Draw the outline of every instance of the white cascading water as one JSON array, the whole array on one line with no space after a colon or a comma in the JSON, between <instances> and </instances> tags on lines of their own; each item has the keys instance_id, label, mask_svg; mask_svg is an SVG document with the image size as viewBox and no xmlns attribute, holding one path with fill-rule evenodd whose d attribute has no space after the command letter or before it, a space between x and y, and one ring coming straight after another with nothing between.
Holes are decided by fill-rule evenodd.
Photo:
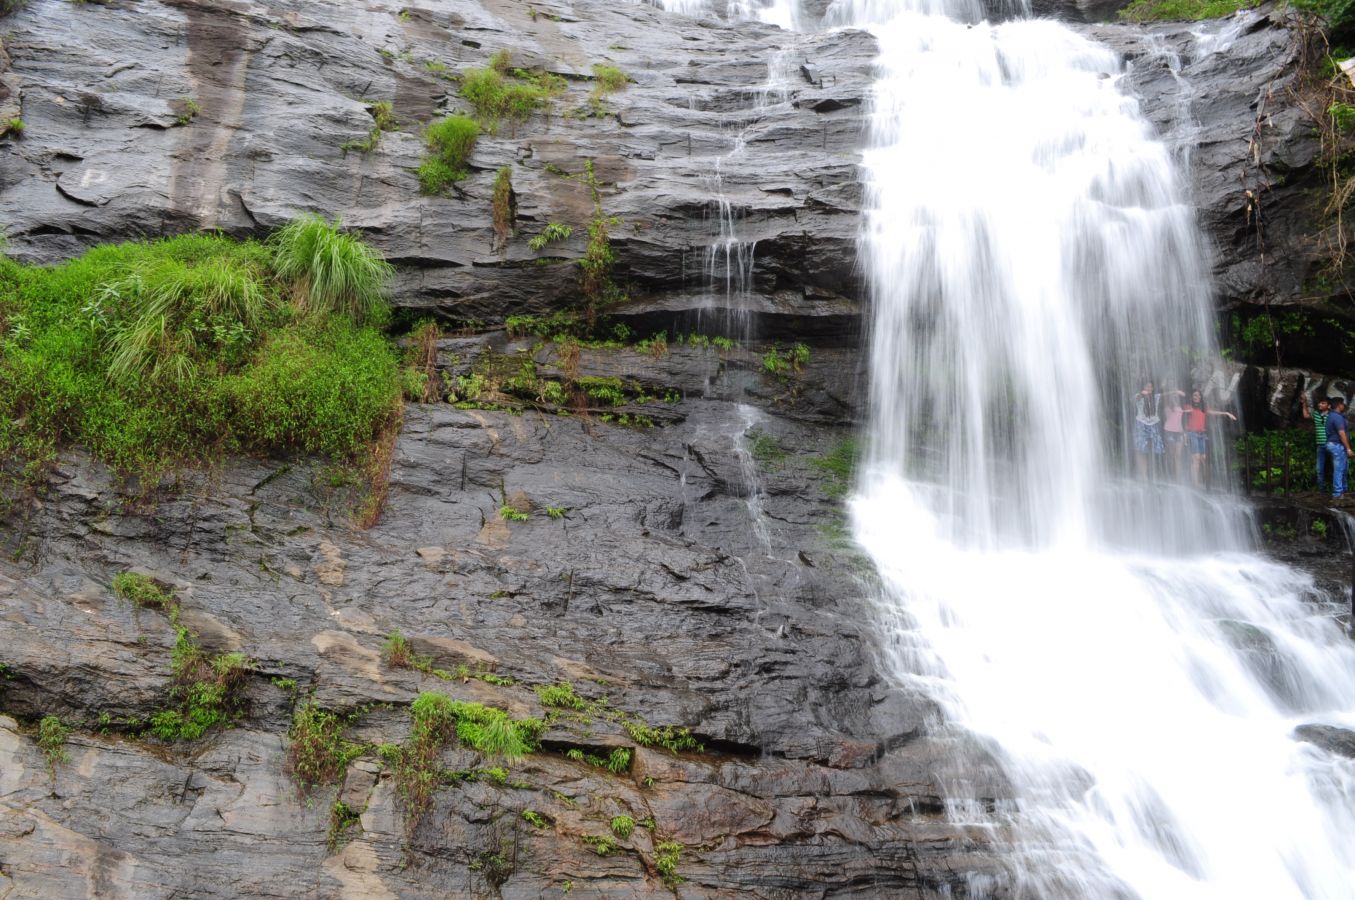
<instances>
[{"instance_id":1,"label":"white cascading water","mask_svg":"<svg viewBox=\"0 0 1355 900\"><path fill-rule=\"evenodd\" d=\"M967 896L1050 898L1355 898L1355 763L1293 738L1294 727L1313 722L1355 728L1355 649L1302 574L1252 553L1248 510L1219 485L1205 494L1176 482L1135 479L1127 462L1128 399L1145 376L1165 387L1218 386L1208 269L1179 165L1121 88L1116 55L1054 22L1021 18L990 25L976 0L836 0L825 22L872 30L881 48L864 172L868 208L860 255L872 288L870 446L851 506L856 539L871 554L882 580L880 619L891 668L900 682L937 700L947 728L966 731L999 762L1013 795L993 812L965 780L966 760L952 760L948 808L955 821L976 827L1001 852L1006 874L970 876ZM801 26L798 1L659 0L669 9ZM1217 52L1238 29L1198 35L1194 53ZM1187 126L1174 135L1179 158L1193 136Z\"/></svg>"},{"instance_id":2,"label":"white cascading water","mask_svg":"<svg viewBox=\"0 0 1355 900\"><path fill-rule=\"evenodd\" d=\"M952 815L985 828L1008 849L1009 876L971 881L969 894L1025 897L1266 898L1355 896L1355 764L1290 737L1306 721L1355 726L1355 647L1311 600L1308 577L1250 554L1245 509L1224 493L1137 480L1124 462L1128 400L1140 377L1183 382L1215 359L1206 260L1175 161L1122 89L1116 55L1052 21L1020 19L989 25L973 4L839 0L829 21L870 28L881 47L864 178L869 198L861 258L873 289L869 452L851 505L856 539L873 557L883 581L882 617L898 678L937 699L949 725L966 729L991 747L1011 785L1015 803L994 813L975 809L958 789Z\"/></svg>"}]
</instances>

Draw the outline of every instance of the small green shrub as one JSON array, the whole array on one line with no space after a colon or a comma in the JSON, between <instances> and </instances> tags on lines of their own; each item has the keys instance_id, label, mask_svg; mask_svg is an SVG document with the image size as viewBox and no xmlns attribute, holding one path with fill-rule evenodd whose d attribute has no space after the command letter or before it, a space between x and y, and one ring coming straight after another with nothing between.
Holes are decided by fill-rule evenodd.
<instances>
[{"instance_id":1,"label":"small green shrub","mask_svg":"<svg viewBox=\"0 0 1355 900\"><path fill-rule=\"evenodd\" d=\"M619 849L615 840L609 835L582 835L582 842L593 852L599 856L607 856L615 852Z\"/></svg>"},{"instance_id":2,"label":"small green shrub","mask_svg":"<svg viewBox=\"0 0 1355 900\"><path fill-rule=\"evenodd\" d=\"M381 657L384 664L392 668L408 668L428 674L435 674L442 670L433 670L433 658L415 653L409 645L408 641L398 628L389 634L383 643Z\"/></svg>"},{"instance_id":3,"label":"small green shrub","mask_svg":"<svg viewBox=\"0 0 1355 900\"><path fill-rule=\"evenodd\" d=\"M139 607L151 607L168 611L175 606L174 593L165 590L150 576L130 571L124 571L115 575L112 584L115 595Z\"/></svg>"},{"instance_id":4,"label":"small green shrub","mask_svg":"<svg viewBox=\"0 0 1355 900\"><path fill-rule=\"evenodd\" d=\"M553 519L563 519L569 511L569 507L546 507L545 511L548 516Z\"/></svg>"},{"instance_id":5,"label":"small green shrub","mask_svg":"<svg viewBox=\"0 0 1355 900\"><path fill-rule=\"evenodd\" d=\"M55 768L58 764L69 762L70 757L64 746L72 729L62 723L61 719L54 715L47 715L39 721L37 744L43 752L50 774L55 777Z\"/></svg>"},{"instance_id":6,"label":"small green shrub","mask_svg":"<svg viewBox=\"0 0 1355 900\"><path fill-rule=\"evenodd\" d=\"M481 127L474 119L460 115L453 115L438 120L430 124L425 131L425 141L428 152L420 166L418 173L422 192L428 195L440 195L455 183L467 177L467 166L479 136Z\"/></svg>"},{"instance_id":7,"label":"small green shrub","mask_svg":"<svg viewBox=\"0 0 1355 900\"><path fill-rule=\"evenodd\" d=\"M610 824L611 830L619 839L624 840L629 838L635 827L635 823L632 817L624 815L619 815L612 818Z\"/></svg>"},{"instance_id":8,"label":"small green shrub","mask_svg":"<svg viewBox=\"0 0 1355 900\"><path fill-rule=\"evenodd\" d=\"M363 752L363 746L344 738L345 723L336 715L318 708L311 699L296 707L289 735L288 770L302 792L307 792L321 785L337 783L343 776L349 763Z\"/></svg>"},{"instance_id":9,"label":"small green shrub","mask_svg":"<svg viewBox=\"0 0 1355 900\"><path fill-rule=\"evenodd\" d=\"M704 746L693 737L688 729L669 726L655 728L642 722L626 721L621 724L629 736L642 746L659 746L674 753L685 751L704 752Z\"/></svg>"},{"instance_id":10,"label":"small green shrub","mask_svg":"<svg viewBox=\"0 0 1355 900\"><path fill-rule=\"evenodd\" d=\"M453 700L442 694L426 692L420 694L411 705L413 725L407 743L397 748L385 747L378 749L384 759L393 766L397 782L412 819L416 822L431 802L432 793L442 777L436 761L443 748L455 737L471 748L487 755L513 759L533 751L545 723L535 719L512 720L504 711L479 704Z\"/></svg>"},{"instance_id":11,"label":"small green shrub","mask_svg":"<svg viewBox=\"0 0 1355 900\"><path fill-rule=\"evenodd\" d=\"M349 832L353 829L360 826L361 810L353 809L340 800L336 800L332 808L326 842L328 850L332 854L338 851L347 842Z\"/></svg>"},{"instance_id":12,"label":"small green shrub","mask_svg":"<svg viewBox=\"0 0 1355 900\"><path fill-rule=\"evenodd\" d=\"M593 69L594 86L590 94L589 101L592 115L600 117L606 115L606 106L605 101L608 96L626 86L629 80L625 73L617 67L607 64L594 64Z\"/></svg>"},{"instance_id":13,"label":"small green shrub","mask_svg":"<svg viewBox=\"0 0 1355 900\"><path fill-rule=\"evenodd\" d=\"M546 817L532 810L523 810L521 817L535 828L540 829L546 828L549 823Z\"/></svg>"},{"instance_id":14,"label":"small green shrub","mask_svg":"<svg viewBox=\"0 0 1355 900\"><path fill-rule=\"evenodd\" d=\"M21 138L25 132L26 125L22 118L16 117L12 117L0 122L0 137L12 136L16 138Z\"/></svg>"},{"instance_id":15,"label":"small green shrub","mask_svg":"<svg viewBox=\"0 0 1355 900\"><path fill-rule=\"evenodd\" d=\"M534 251L539 252L550 244L568 239L573 234L573 229L570 225L551 222L547 224L541 233L532 237L528 242L529 247Z\"/></svg>"},{"instance_id":16,"label":"small green shrub","mask_svg":"<svg viewBox=\"0 0 1355 900\"><path fill-rule=\"evenodd\" d=\"M511 67L511 57L502 55L507 51L501 51L493 57L489 68L467 70L462 76L460 96L472 105L476 118L485 130L494 133L503 118L517 125L546 107L553 97L565 90L564 80L548 73L533 73Z\"/></svg>"},{"instance_id":17,"label":"small green shrub","mask_svg":"<svg viewBox=\"0 0 1355 900\"><path fill-rule=\"evenodd\" d=\"M501 518L505 521L514 521L516 522L527 521L530 517L529 513L518 509L508 504L505 504L500 507L499 512Z\"/></svg>"},{"instance_id":18,"label":"small green shrub","mask_svg":"<svg viewBox=\"0 0 1355 900\"><path fill-rule=\"evenodd\" d=\"M344 317L356 324L385 322L390 315L384 299L386 285L394 271L379 251L340 229L338 219L332 224L316 215L304 215L280 229L269 241L274 254L274 268L280 277L291 281L294 296L302 311Z\"/></svg>"},{"instance_id":19,"label":"small green shrub","mask_svg":"<svg viewBox=\"0 0 1355 900\"><path fill-rule=\"evenodd\" d=\"M176 624L177 634L171 665L173 677L171 697L176 706L151 716L150 730L153 735L167 741L198 739L213 727L228 724L242 702L239 692L254 665L242 653L232 652L212 658L199 648L187 628Z\"/></svg>"},{"instance_id":20,"label":"small green shrub","mask_svg":"<svg viewBox=\"0 0 1355 900\"><path fill-rule=\"evenodd\" d=\"M201 106L192 97L183 97L178 100L179 112L176 119L177 124L181 126L189 125L202 111Z\"/></svg>"},{"instance_id":21,"label":"small green shrub","mask_svg":"<svg viewBox=\"0 0 1355 900\"><path fill-rule=\"evenodd\" d=\"M670 887L675 886L683 881L677 871L682 851L685 847L680 843L673 841L665 841L654 845L655 857L655 867L663 879Z\"/></svg>"},{"instance_id":22,"label":"small green shrub","mask_svg":"<svg viewBox=\"0 0 1355 900\"><path fill-rule=\"evenodd\" d=\"M567 682L563 682L552 685L537 686L535 690L539 700L545 707L565 708L583 711L587 706L587 701L576 694L572 685Z\"/></svg>"}]
</instances>

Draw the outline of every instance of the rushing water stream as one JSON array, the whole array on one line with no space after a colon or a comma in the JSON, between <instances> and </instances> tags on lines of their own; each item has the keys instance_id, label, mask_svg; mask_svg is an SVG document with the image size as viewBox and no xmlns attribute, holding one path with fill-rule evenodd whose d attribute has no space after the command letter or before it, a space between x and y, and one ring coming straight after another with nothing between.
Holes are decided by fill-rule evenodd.
<instances>
[{"instance_id":1,"label":"rushing water stream","mask_svg":"<svg viewBox=\"0 0 1355 900\"><path fill-rule=\"evenodd\" d=\"M837 0L826 23L869 28L881 44L864 173L868 206L860 253L872 290L869 452L851 506L856 539L872 555L882 579L881 624L897 680L937 699L949 727L964 729L997 758L1011 786L1012 802L987 811L963 788L950 806L954 818L989 832L1010 863L1006 879L973 879L966 891L975 896L1195 898L1355 897L1355 765L1291 736L1306 721L1355 726L1355 648L1313 598L1308 577L1252 553L1247 509L1218 482L1207 494L1176 481L1136 478L1127 436L1128 402L1143 377L1185 390L1209 376L1216 360L1208 267L1177 157L1140 115L1115 54L1055 22L1021 17L989 25L977 4L963 0ZM792 2L732 7L729 14L794 25L802 19Z\"/></svg>"},{"instance_id":2,"label":"rushing water stream","mask_svg":"<svg viewBox=\"0 0 1355 900\"><path fill-rule=\"evenodd\" d=\"M874 558L885 586L881 607L897 674L939 700L949 722L988 740L1011 784L1016 804L995 815L956 805L954 813L1009 837L1013 872L1007 884L971 884L972 892L1039 897L1351 897L1355 888L1355 767L1290 736L1305 721L1355 722L1355 648L1305 599L1306 577L1250 554L1245 509L1223 494L1137 480L1125 465L1127 402L1145 376L1183 388L1215 359L1206 260L1176 163L1119 85L1121 68L1114 54L1052 21L1020 19L990 26L969 6L842 2L830 13L839 23L870 27L882 46L865 170L869 206L861 250L872 288L870 450L852 509L857 539Z\"/></svg>"}]
</instances>

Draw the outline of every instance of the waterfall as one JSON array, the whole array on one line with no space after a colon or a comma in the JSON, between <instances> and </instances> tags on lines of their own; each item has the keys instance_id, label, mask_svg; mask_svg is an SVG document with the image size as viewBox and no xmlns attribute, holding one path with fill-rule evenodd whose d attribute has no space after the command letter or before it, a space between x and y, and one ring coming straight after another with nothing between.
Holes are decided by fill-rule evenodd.
<instances>
[{"instance_id":1,"label":"waterfall","mask_svg":"<svg viewBox=\"0 0 1355 900\"><path fill-rule=\"evenodd\" d=\"M1355 885L1355 764L1291 737L1299 723L1355 724L1355 649L1312 595L1308 577L1251 553L1247 509L1227 492L1220 463L1208 490L1136 467L1130 400L1144 379L1184 390L1208 377L1216 359L1207 261L1177 161L1122 88L1117 56L1056 22L1018 18L990 25L974 2L838 0L828 21L871 29L881 45L863 176L868 193L860 256L872 290L869 448L851 508L856 538L876 562L883 585L879 614L890 668L900 682L936 698L948 723L987 747L1008 778L1013 802L987 812L957 789L950 809L956 820L986 828L1010 862L1006 883L973 880L967 891L975 896L1199 898L1350 897ZM1212 459L1224 459L1216 431Z\"/></svg>"}]
</instances>

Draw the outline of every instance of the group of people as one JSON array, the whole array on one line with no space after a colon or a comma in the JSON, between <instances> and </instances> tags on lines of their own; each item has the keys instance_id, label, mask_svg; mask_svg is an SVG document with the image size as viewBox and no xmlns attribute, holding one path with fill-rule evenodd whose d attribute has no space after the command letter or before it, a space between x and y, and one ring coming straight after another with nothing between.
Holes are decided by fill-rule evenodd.
<instances>
[{"instance_id":1,"label":"group of people","mask_svg":"<svg viewBox=\"0 0 1355 900\"><path fill-rule=\"evenodd\" d=\"M1165 456L1174 478L1183 478L1185 454L1189 452L1191 480L1198 487L1203 487L1209 450L1208 418L1221 416L1237 421L1234 413L1210 408L1201 390L1195 389L1188 395L1183 391L1173 388L1158 393L1153 382L1144 381L1132 399L1133 415L1133 444L1139 476L1147 478L1152 460Z\"/></svg>"},{"instance_id":2,"label":"group of people","mask_svg":"<svg viewBox=\"0 0 1355 900\"><path fill-rule=\"evenodd\" d=\"M1333 499L1340 499L1345 492L1347 472L1349 459L1354 456L1347 431L1346 402L1342 397L1320 397L1316 402L1317 409L1311 409L1306 394L1301 396L1302 415L1313 422L1316 447L1316 469L1317 491L1326 492L1328 463L1331 471L1331 487Z\"/></svg>"}]
</instances>

